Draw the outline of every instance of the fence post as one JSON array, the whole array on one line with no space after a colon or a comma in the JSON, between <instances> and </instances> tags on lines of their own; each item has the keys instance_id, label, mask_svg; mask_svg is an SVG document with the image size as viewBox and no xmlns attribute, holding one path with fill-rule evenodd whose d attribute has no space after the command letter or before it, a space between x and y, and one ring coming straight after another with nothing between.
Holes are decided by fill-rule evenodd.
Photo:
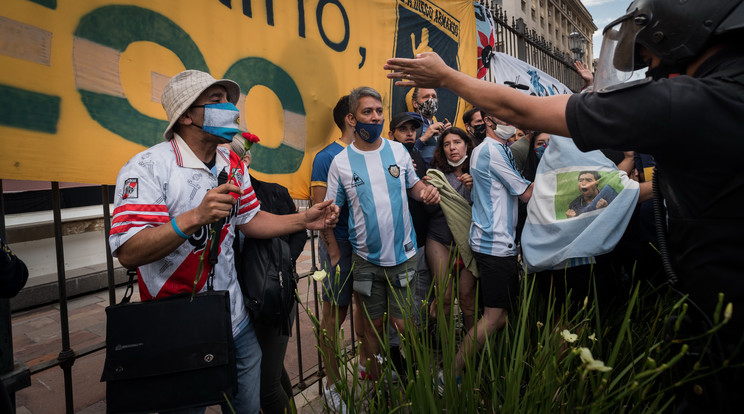
<instances>
[{"instance_id":1,"label":"fence post","mask_svg":"<svg viewBox=\"0 0 744 414\"><path fill-rule=\"evenodd\" d=\"M30 377L30 372L27 366L21 362L14 362L12 336L12 324L10 310L9 299L0 299L0 394L0 409L6 409L3 405L5 403L9 404L11 408L11 413L15 413L15 391L31 386ZM5 217L3 189L2 181L0 178L0 235L5 240ZM8 399L4 402L6 391Z\"/></svg>"},{"instance_id":2,"label":"fence post","mask_svg":"<svg viewBox=\"0 0 744 414\"><path fill-rule=\"evenodd\" d=\"M527 33L526 24L522 18L518 18L516 21L517 43L517 58L523 61L528 62L527 57L526 42L525 38Z\"/></svg>"},{"instance_id":3,"label":"fence post","mask_svg":"<svg viewBox=\"0 0 744 414\"><path fill-rule=\"evenodd\" d=\"M70 414L74 413L72 382L72 366L75 360L75 354L70 345L69 324L67 302L65 267L63 241L63 233L61 215L61 196L58 182L52 182L53 213L54 219L54 226L58 281L61 331L62 349L58 356L59 366L63 371L65 394L66 413Z\"/></svg>"},{"instance_id":4,"label":"fence post","mask_svg":"<svg viewBox=\"0 0 744 414\"><path fill-rule=\"evenodd\" d=\"M116 287L114 271L113 258L111 254L109 239L109 235L111 230L111 218L109 200L109 185L102 185L101 190L103 214L105 247L106 262L109 298L109 304L112 305L116 304L116 300L115 291Z\"/></svg>"}]
</instances>

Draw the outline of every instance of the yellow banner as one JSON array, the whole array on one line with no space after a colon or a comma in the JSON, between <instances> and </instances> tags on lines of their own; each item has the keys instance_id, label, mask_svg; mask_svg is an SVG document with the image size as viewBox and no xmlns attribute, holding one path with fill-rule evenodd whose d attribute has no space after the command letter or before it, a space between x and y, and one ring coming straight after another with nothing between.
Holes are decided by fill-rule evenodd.
<instances>
[{"instance_id":1,"label":"yellow banner","mask_svg":"<svg viewBox=\"0 0 744 414\"><path fill-rule=\"evenodd\" d=\"M472 0L279 0L155 0L74 0L2 0L0 12L0 178L11 179L113 184L120 167L133 155L161 141L167 121L159 99L167 79L185 69L201 69L218 78L230 78L241 85L241 127L259 136L262 141L253 147L252 171L258 178L287 186L294 198L309 198L310 171L314 154L339 135L331 115L338 98L357 86L368 85L381 92L388 115L404 109L406 89L393 87L381 66L391 56L411 57L420 51L435 50L453 67L474 75L476 70L476 31ZM439 119L460 120L463 105L451 92L441 89Z\"/></svg>"}]
</instances>

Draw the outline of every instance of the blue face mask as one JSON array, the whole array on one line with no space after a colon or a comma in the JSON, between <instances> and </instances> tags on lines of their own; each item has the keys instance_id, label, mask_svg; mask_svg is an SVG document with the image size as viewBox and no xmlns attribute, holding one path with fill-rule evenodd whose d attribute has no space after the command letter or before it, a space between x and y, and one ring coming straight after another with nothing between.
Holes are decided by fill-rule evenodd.
<instances>
[{"instance_id":1,"label":"blue face mask","mask_svg":"<svg viewBox=\"0 0 744 414\"><path fill-rule=\"evenodd\" d=\"M234 135L239 132L239 110L233 103L219 103L217 104L193 105L192 108L204 107L204 121L202 126L194 124L205 132L222 138L231 143Z\"/></svg>"},{"instance_id":2,"label":"blue face mask","mask_svg":"<svg viewBox=\"0 0 744 414\"><path fill-rule=\"evenodd\" d=\"M356 134L360 137L365 141L369 143L373 143L380 137L383 130L384 122L379 124L371 123L364 123L357 121L355 128Z\"/></svg>"},{"instance_id":3,"label":"blue face mask","mask_svg":"<svg viewBox=\"0 0 744 414\"><path fill-rule=\"evenodd\" d=\"M535 153L539 161L543 155L546 149L547 145L548 144L546 144L535 149Z\"/></svg>"}]
</instances>

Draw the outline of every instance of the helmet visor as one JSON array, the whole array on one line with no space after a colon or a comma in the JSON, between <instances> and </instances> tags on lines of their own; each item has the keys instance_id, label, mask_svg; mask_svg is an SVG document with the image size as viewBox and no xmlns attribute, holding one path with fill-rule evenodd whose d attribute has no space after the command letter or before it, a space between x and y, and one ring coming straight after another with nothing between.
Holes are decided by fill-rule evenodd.
<instances>
[{"instance_id":1,"label":"helmet visor","mask_svg":"<svg viewBox=\"0 0 744 414\"><path fill-rule=\"evenodd\" d=\"M645 26L641 24L636 24L634 18L634 12L630 12L608 25L603 32L603 39L595 79L595 91L612 90L616 86L636 79L643 78L645 73L635 72L635 45L637 33Z\"/></svg>"}]
</instances>

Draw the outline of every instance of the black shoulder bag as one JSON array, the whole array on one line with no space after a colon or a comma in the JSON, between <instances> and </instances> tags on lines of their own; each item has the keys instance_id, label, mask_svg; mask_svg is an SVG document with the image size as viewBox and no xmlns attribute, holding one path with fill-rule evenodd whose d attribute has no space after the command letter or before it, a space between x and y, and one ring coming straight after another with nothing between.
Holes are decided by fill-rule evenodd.
<instances>
[{"instance_id":1,"label":"black shoulder bag","mask_svg":"<svg viewBox=\"0 0 744 414\"><path fill-rule=\"evenodd\" d=\"M121 303L106 308L107 323L106 330L106 358L101 380L106 382L107 412L112 413L151 412L216 404L234 396L237 389L237 377L231 323L228 291L214 291L210 282L207 291L194 295L186 293L160 299L141 302L130 302L134 270L130 272L130 279L126 294Z\"/></svg>"},{"instance_id":2,"label":"black shoulder bag","mask_svg":"<svg viewBox=\"0 0 744 414\"><path fill-rule=\"evenodd\" d=\"M127 289L121 303L106 308L106 358L101 380L106 382L107 413L128 413L151 412L219 404L234 396L237 391L237 374L228 291L215 291L213 287L214 270L217 263L219 242L212 242L208 260L212 264L207 281L207 290L197 294L184 293L160 299L131 303L135 271L130 269ZM218 235L223 222L212 224L218 229L214 234Z\"/></svg>"},{"instance_id":3,"label":"black shoulder bag","mask_svg":"<svg viewBox=\"0 0 744 414\"><path fill-rule=\"evenodd\" d=\"M282 335L289 335L291 325L290 314L295 303L295 291L297 283L294 274L294 267L288 243L279 237L269 239L245 239L237 269L239 282L247 306L255 323L265 325L280 327Z\"/></svg>"}]
</instances>

